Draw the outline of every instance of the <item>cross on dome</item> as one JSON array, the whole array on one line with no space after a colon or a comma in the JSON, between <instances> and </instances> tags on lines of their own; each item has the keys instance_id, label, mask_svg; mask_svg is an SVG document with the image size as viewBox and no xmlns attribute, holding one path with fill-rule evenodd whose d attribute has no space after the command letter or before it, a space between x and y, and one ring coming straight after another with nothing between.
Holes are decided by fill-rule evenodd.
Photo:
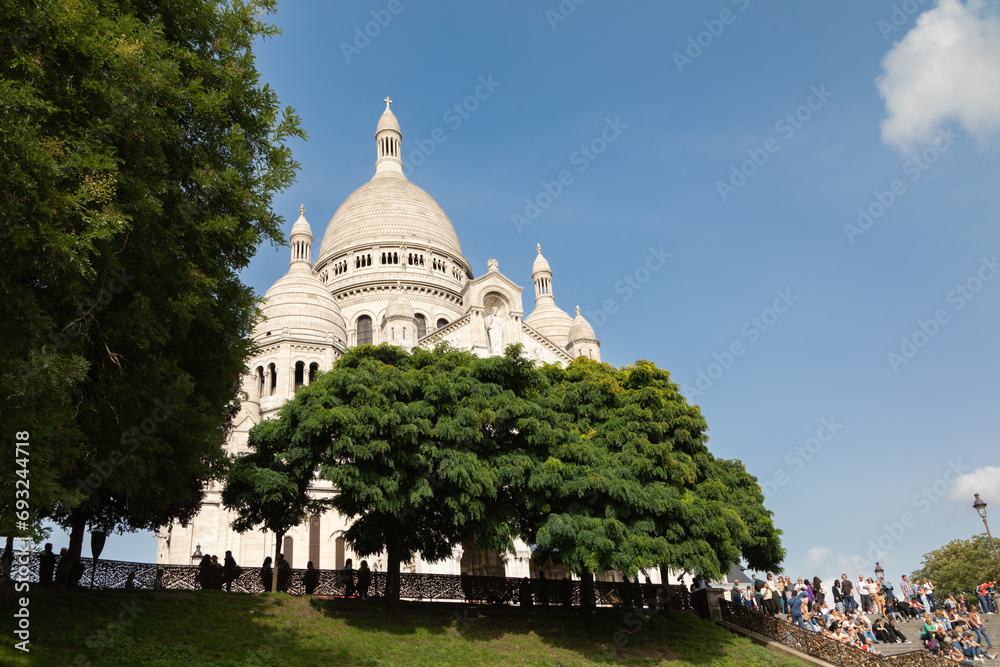
<instances>
[{"instance_id":1,"label":"cross on dome","mask_svg":"<svg viewBox=\"0 0 1000 667\"><path fill-rule=\"evenodd\" d=\"M541 252L541 247L539 242L536 247L537 251L537 252L540 256Z\"/></svg>"},{"instance_id":2,"label":"cross on dome","mask_svg":"<svg viewBox=\"0 0 1000 667\"><path fill-rule=\"evenodd\" d=\"M387 96L386 96L383 101L384 102L386 103L386 111L390 110L390 105L393 101Z\"/></svg>"},{"instance_id":3,"label":"cross on dome","mask_svg":"<svg viewBox=\"0 0 1000 667\"><path fill-rule=\"evenodd\" d=\"M305 210L304 204L300 204L300 216L304 216Z\"/></svg>"}]
</instances>

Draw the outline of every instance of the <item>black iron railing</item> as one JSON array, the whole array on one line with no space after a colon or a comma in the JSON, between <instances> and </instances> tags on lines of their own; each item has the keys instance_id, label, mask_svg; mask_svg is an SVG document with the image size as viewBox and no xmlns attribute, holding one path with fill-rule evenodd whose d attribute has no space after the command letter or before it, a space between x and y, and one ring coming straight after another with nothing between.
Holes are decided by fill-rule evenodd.
<instances>
[{"instance_id":1,"label":"black iron railing","mask_svg":"<svg viewBox=\"0 0 1000 667\"><path fill-rule=\"evenodd\" d=\"M400 573L400 597L407 600L440 601L463 601L495 604L573 606L580 605L581 582L576 580L523 579L485 576ZM92 559L81 557L82 573L78 586L106 589L165 589L182 590L213 589L247 593L262 592L271 588L271 570L242 567L231 572L220 566L163 565L107 560L97 560L96 570ZM358 571L279 569L278 589L291 594L310 594L330 596L383 597L387 578L385 572L371 572L368 590L360 590ZM610 582L594 582L597 604L602 606L643 607L664 606L679 610L691 610L691 595L684 586ZM39 559L36 553L30 557L28 581L39 582Z\"/></svg>"}]
</instances>

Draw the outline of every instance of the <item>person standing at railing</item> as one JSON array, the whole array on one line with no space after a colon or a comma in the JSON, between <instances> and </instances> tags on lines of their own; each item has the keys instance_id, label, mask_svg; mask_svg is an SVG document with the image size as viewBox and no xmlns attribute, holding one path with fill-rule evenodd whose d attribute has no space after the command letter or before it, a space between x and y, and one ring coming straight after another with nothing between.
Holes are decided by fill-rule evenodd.
<instances>
[{"instance_id":1,"label":"person standing at railing","mask_svg":"<svg viewBox=\"0 0 1000 667\"><path fill-rule=\"evenodd\" d=\"M225 551L224 566L224 581L227 592L231 592L231 586L233 581L239 576L240 570L230 550Z\"/></svg>"},{"instance_id":2,"label":"person standing at railing","mask_svg":"<svg viewBox=\"0 0 1000 667\"><path fill-rule=\"evenodd\" d=\"M46 543L43 551L39 556L39 583L44 585L51 584L54 572L55 564L55 556L52 543Z\"/></svg>"},{"instance_id":3,"label":"person standing at railing","mask_svg":"<svg viewBox=\"0 0 1000 667\"><path fill-rule=\"evenodd\" d=\"M368 564L366 560L362 560L357 575L357 582L358 596L362 599L367 599L372 579L371 572Z\"/></svg>"}]
</instances>

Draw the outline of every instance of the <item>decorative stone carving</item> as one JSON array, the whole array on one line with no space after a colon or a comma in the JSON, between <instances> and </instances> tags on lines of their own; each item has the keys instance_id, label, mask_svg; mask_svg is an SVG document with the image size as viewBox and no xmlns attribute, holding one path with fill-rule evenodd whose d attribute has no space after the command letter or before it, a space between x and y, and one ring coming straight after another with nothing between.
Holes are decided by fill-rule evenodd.
<instances>
[{"instance_id":1,"label":"decorative stone carving","mask_svg":"<svg viewBox=\"0 0 1000 667\"><path fill-rule=\"evenodd\" d=\"M486 317L485 322L489 344L489 355L496 356L503 354L503 331L502 320L498 313L498 309L495 305L491 310L491 314Z\"/></svg>"},{"instance_id":2,"label":"decorative stone carving","mask_svg":"<svg viewBox=\"0 0 1000 667\"><path fill-rule=\"evenodd\" d=\"M499 272L499 265L498 260L494 259L488 259L488 271L493 272Z\"/></svg>"}]
</instances>

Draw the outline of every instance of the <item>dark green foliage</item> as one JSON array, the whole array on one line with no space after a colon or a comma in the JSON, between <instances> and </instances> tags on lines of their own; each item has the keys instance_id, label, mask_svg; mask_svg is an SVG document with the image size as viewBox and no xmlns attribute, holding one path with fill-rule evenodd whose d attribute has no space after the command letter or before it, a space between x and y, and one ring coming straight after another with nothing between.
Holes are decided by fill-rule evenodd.
<instances>
[{"instance_id":1,"label":"dark green foliage","mask_svg":"<svg viewBox=\"0 0 1000 667\"><path fill-rule=\"evenodd\" d=\"M716 578L742 557L754 568L777 569L784 553L758 485L738 461L717 460L706 450L706 425L697 408L687 405L665 371L646 361L621 370L581 358L567 367L536 368L512 345L504 356L483 359L445 347L410 353L385 344L351 349L330 371L299 391L282 410L277 423L257 426L250 443L268 452L289 451L302 462L300 482L310 480L315 469L339 491L331 505L352 522L344 537L360 556L388 552L389 575L398 574L399 563L417 554L432 562L450 556L456 544L472 542L479 548L509 551L518 537L535 546L536 560L563 563L586 580L612 569L633 576L665 565Z\"/></svg>"},{"instance_id":2,"label":"dark green foliage","mask_svg":"<svg viewBox=\"0 0 1000 667\"><path fill-rule=\"evenodd\" d=\"M74 530L73 550L78 553L84 524L109 530L152 529L174 518L187 519L199 509L203 483L221 463L220 443L237 408L240 378L251 344L248 337L256 312L256 296L237 277L264 239L281 243L280 218L270 211L274 193L292 182L296 166L284 141L302 134L293 113L280 110L274 93L258 80L251 45L276 31L259 20L275 6L270 0L241 3L195 1L0 0L0 255L5 259L0 274L0 373L0 428L32 431L34 519L48 514Z\"/></svg>"}]
</instances>

